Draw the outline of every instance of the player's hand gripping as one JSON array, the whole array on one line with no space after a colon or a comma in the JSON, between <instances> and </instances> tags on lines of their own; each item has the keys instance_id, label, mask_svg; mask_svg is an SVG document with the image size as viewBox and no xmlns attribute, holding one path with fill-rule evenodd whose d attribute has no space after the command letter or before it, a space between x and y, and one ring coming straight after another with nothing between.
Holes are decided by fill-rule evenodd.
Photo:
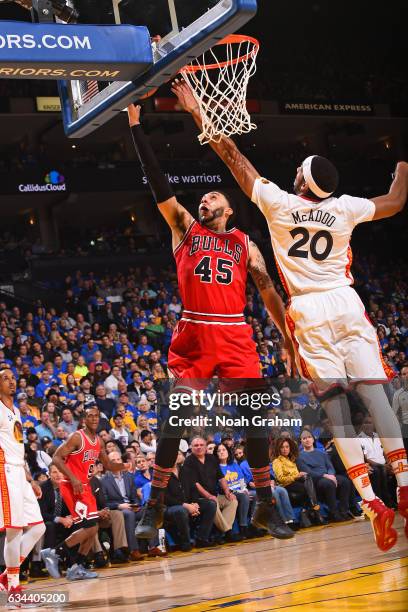
<instances>
[{"instance_id":1,"label":"player's hand gripping","mask_svg":"<svg viewBox=\"0 0 408 612\"><path fill-rule=\"evenodd\" d=\"M129 122L130 127L133 127L140 124L140 118L141 106L132 104L127 107Z\"/></svg>"},{"instance_id":2,"label":"player's hand gripping","mask_svg":"<svg viewBox=\"0 0 408 612\"><path fill-rule=\"evenodd\" d=\"M171 91L176 95L181 106L184 111L191 113L199 109L197 102L194 97L191 90L184 80L176 79L172 84Z\"/></svg>"}]
</instances>

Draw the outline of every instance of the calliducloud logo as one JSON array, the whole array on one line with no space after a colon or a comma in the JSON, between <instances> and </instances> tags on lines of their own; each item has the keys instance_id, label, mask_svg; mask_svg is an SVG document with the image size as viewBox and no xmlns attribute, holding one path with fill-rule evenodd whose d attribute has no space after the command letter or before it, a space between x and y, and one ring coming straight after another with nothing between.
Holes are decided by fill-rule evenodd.
<instances>
[{"instance_id":1,"label":"calliducloud logo","mask_svg":"<svg viewBox=\"0 0 408 612\"><path fill-rule=\"evenodd\" d=\"M45 192L66 191L66 187L65 178L61 173L56 170L52 170L45 175L43 184L20 184L18 187L19 191L24 193L31 192Z\"/></svg>"}]
</instances>

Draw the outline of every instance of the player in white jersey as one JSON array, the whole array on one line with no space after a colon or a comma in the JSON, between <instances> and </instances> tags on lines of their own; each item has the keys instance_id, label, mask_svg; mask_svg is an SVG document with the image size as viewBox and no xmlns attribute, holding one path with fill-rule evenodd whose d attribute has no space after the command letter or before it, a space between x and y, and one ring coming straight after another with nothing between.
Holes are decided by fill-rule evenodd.
<instances>
[{"instance_id":1,"label":"player in white jersey","mask_svg":"<svg viewBox=\"0 0 408 612\"><path fill-rule=\"evenodd\" d=\"M17 599L21 592L21 587L19 583L19 573L21 564L45 532L45 527L36 497L41 497L41 489L38 484L33 481L25 466L23 436L23 430L19 410L14 405L13 399L16 391L16 379L11 369L1 369L0 374L0 531L6 531L4 554L6 569L4 573L0 575L0 590L8 590L9 600Z\"/></svg>"},{"instance_id":2,"label":"player in white jersey","mask_svg":"<svg viewBox=\"0 0 408 612\"><path fill-rule=\"evenodd\" d=\"M298 169L294 183L294 194L289 194L267 179L262 178L246 157L242 155L231 139L223 137L220 142L210 142L211 146L229 168L243 191L262 211L268 223L278 268L289 299L286 323L298 353L298 366L304 377L311 380L333 425L336 445L351 479L363 499L362 508L372 523L377 544L381 550L387 550L395 544L398 534L393 528L394 512L376 498L370 483L361 448L349 419L345 422L343 409L348 408L344 389L352 382L371 414L388 460L394 471L398 484L398 508L405 521L405 533L408 538L408 462L401 436L401 429L382 386L393 373L382 360L375 330L368 319L361 301L352 287L350 238L355 225L392 216L403 210L408 194L408 163L399 162L389 193L371 200L348 196L332 197L338 183L338 172L328 159L317 156L308 157ZM176 81L172 87L185 111L190 113L201 130L201 115L196 101L185 82Z\"/></svg>"}]
</instances>

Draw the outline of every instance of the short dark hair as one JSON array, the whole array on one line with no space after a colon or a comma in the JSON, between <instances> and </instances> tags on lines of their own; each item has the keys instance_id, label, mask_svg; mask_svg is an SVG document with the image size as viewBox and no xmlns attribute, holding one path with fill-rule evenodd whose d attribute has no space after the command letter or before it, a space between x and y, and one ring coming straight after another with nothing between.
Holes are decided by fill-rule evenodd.
<instances>
[{"instance_id":1,"label":"short dark hair","mask_svg":"<svg viewBox=\"0 0 408 612\"><path fill-rule=\"evenodd\" d=\"M146 430L142 430L140 435L141 439L145 438L146 437L151 434L152 434L152 431L148 430L144 429Z\"/></svg>"}]
</instances>

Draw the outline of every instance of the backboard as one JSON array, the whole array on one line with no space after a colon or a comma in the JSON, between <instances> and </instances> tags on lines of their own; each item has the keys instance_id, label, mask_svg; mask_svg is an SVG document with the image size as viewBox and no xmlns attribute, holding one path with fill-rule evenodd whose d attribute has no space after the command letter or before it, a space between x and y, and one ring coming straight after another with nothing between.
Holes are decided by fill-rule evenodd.
<instances>
[{"instance_id":1,"label":"backboard","mask_svg":"<svg viewBox=\"0 0 408 612\"><path fill-rule=\"evenodd\" d=\"M179 70L194 58L207 50L227 35L236 31L254 16L257 6L256 0L101 0L95 1L71 0L80 13L80 23L123 24L146 25L152 37L158 35L162 38L157 42L153 42L153 66L134 81L104 83L93 81L59 81L59 85L65 132L69 137L80 138L92 132L112 118L129 104L151 92L177 74Z\"/></svg>"}]
</instances>

